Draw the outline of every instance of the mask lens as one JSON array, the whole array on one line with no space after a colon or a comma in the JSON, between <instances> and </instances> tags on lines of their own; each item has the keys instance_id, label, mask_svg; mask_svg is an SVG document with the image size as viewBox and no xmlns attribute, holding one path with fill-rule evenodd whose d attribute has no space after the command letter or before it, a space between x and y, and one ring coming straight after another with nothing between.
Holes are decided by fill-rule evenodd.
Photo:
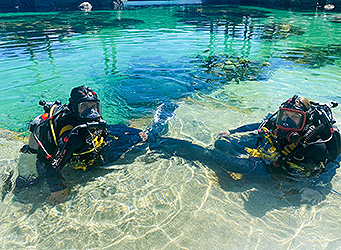
<instances>
[{"instance_id":1,"label":"mask lens","mask_svg":"<svg viewBox=\"0 0 341 250\"><path fill-rule=\"evenodd\" d=\"M82 102L78 104L78 113L80 118L91 119L93 119L100 118L101 114L101 106L99 102L91 101L85 101L87 102Z\"/></svg>"},{"instance_id":2,"label":"mask lens","mask_svg":"<svg viewBox=\"0 0 341 250\"><path fill-rule=\"evenodd\" d=\"M291 109L281 108L278 113L277 117L277 121L276 123L280 129L289 131L298 131L302 130L305 124L306 116L305 112L297 110Z\"/></svg>"}]
</instances>

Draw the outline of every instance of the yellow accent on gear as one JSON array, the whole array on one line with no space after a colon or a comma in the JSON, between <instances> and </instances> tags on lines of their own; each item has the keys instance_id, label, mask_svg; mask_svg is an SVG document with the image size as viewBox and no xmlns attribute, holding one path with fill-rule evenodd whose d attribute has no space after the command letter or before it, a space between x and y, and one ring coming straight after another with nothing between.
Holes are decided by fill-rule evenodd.
<instances>
[{"instance_id":1,"label":"yellow accent on gear","mask_svg":"<svg viewBox=\"0 0 341 250\"><path fill-rule=\"evenodd\" d=\"M98 135L93 139L93 143L94 147L91 149L87 151L79 153L74 153L73 155L77 156L78 155L82 155L92 152L100 147L104 142L104 137L100 134Z\"/></svg>"},{"instance_id":2,"label":"yellow accent on gear","mask_svg":"<svg viewBox=\"0 0 341 250\"><path fill-rule=\"evenodd\" d=\"M250 149L252 148L245 147L244 151L248 152L251 157L255 157L267 160L276 162L279 156L278 151L277 153L274 147L272 147L266 151L264 148Z\"/></svg>"},{"instance_id":3,"label":"yellow accent on gear","mask_svg":"<svg viewBox=\"0 0 341 250\"><path fill-rule=\"evenodd\" d=\"M87 168L87 163L86 165L85 161L80 162L76 163L75 167L73 168L77 170L83 170L84 172Z\"/></svg>"},{"instance_id":4,"label":"yellow accent on gear","mask_svg":"<svg viewBox=\"0 0 341 250\"><path fill-rule=\"evenodd\" d=\"M247 148L246 146L245 150L250 154L251 157L256 157L271 161L276 162L280 156L280 152L278 152L273 143L272 139L277 137L270 131L270 130L262 126L262 130L265 132L264 137L269 143L272 146L267 150L263 149L265 148L260 147L256 149ZM287 145L281 152L283 155L287 156L296 148L299 143L300 139L298 142ZM288 163L291 168L299 169L298 170L304 171L304 168L301 167L294 163L287 161L287 165Z\"/></svg>"},{"instance_id":5,"label":"yellow accent on gear","mask_svg":"<svg viewBox=\"0 0 341 250\"><path fill-rule=\"evenodd\" d=\"M290 166L292 168L298 169L298 170L302 171L306 170L304 168L299 166L296 164L291 162L287 162Z\"/></svg>"},{"instance_id":6,"label":"yellow accent on gear","mask_svg":"<svg viewBox=\"0 0 341 250\"><path fill-rule=\"evenodd\" d=\"M77 170L81 170L85 171L87 168L87 166L90 166L94 164L95 162L95 160L93 159L91 160L90 160L87 162L84 160L80 162L76 163L74 169Z\"/></svg>"},{"instance_id":7,"label":"yellow accent on gear","mask_svg":"<svg viewBox=\"0 0 341 250\"><path fill-rule=\"evenodd\" d=\"M53 122L51 118L49 122L50 124L51 132L55 143L56 145L57 147L58 145L57 140L54 129L53 124ZM49 118L53 117L53 112L56 106L57 105L53 105L50 110Z\"/></svg>"},{"instance_id":8,"label":"yellow accent on gear","mask_svg":"<svg viewBox=\"0 0 341 250\"><path fill-rule=\"evenodd\" d=\"M93 139L93 148L87 151L79 153L73 153L74 156L84 155L88 153L90 153L98 149L104 142L104 138L102 135L102 132ZM94 160L91 160L86 163L85 161L79 162L76 164L75 169L82 169L84 172L89 164L90 165L94 164ZM58 145L57 138L55 132L52 119L50 119L49 124L50 122L50 127L53 138L56 145L57 147ZM59 135L60 136L66 131L74 129L72 125L67 125L63 127L60 132ZM50 112L49 117L53 117L53 112L56 106L57 105L53 105L50 110ZM90 135L93 136L93 134ZM117 139L119 138L114 138Z\"/></svg>"},{"instance_id":9,"label":"yellow accent on gear","mask_svg":"<svg viewBox=\"0 0 341 250\"><path fill-rule=\"evenodd\" d=\"M267 150L262 147L258 147L257 149L254 149L246 147L244 149L251 157L255 157L271 161L276 162L280 156L276 149L272 140L272 138L275 138L275 136L270 130L265 127L261 127L264 132L264 137L269 143L271 147Z\"/></svg>"},{"instance_id":10,"label":"yellow accent on gear","mask_svg":"<svg viewBox=\"0 0 341 250\"><path fill-rule=\"evenodd\" d=\"M242 179L243 175L239 173L229 172L228 172L232 179L234 180L238 180Z\"/></svg>"},{"instance_id":11,"label":"yellow accent on gear","mask_svg":"<svg viewBox=\"0 0 341 250\"><path fill-rule=\"evenodd\" d=\"M65 126L61 129L61 130L59 134L59 137L65 132L73 129L74 127L71 125L67 125Z\"/></svg>"}]
</instances>

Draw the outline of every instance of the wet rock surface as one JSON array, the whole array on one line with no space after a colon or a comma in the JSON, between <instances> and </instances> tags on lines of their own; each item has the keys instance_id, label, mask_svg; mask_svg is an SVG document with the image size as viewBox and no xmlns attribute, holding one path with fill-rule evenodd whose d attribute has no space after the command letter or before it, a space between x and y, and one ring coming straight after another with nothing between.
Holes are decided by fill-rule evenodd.
<instances>
[{"instance_id":1,"label":"wet rock surface","mask_svg":"<svg viewBox=\"0 0 341 250\"><path fill-rule=\"evenodd\" d=\"M11 12L18 11L23 12L32 11L47 12L51 11L74 10L82 10L86 11L93 10L109 10L111 9L116 10L123 9L123 2L120 0L87 0L89 1L83 0L0 0L0 12Z\"/></svg>"}]
</instances>

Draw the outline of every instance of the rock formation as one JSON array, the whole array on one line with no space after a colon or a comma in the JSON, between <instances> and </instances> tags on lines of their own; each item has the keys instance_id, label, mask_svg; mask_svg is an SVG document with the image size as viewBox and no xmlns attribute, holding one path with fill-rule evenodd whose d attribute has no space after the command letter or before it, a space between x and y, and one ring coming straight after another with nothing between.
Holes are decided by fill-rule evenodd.
<instances>
[{"instance_id":1,"label":"rock formation","mask_svg":"<svg viewBox=\"0 0 341 250\"><path fill-rule=\"evenodd\" d=\"M80 9L85 11L96 10L108 10L112 9L116 10L123 9L123 4L122 0L0 0L0 12L29 11L33 11L46 12L50 11L73 10L78 10Z\"/></svg>"},{"instance_id":2,"label":"rock formation","mask_svg":"<svg viewBox=\"0 0 341 250\"><path fill-rule=\"evenodd\" d=\"M81 10L85 11L94 10L108 10L112 9L117 10L123 9L123 0L0 0L0 12L29 11L36 11L43 12L50 11L73 10ZM340 8L341 4L341 0L332 0L334 1L326 0L202 0L203 4L229 4L246 5L261 6L273 8L280 8L289 9L287 8L306 9L318 9L328 11L332 11Z\"/></svg>"}]
</instances>

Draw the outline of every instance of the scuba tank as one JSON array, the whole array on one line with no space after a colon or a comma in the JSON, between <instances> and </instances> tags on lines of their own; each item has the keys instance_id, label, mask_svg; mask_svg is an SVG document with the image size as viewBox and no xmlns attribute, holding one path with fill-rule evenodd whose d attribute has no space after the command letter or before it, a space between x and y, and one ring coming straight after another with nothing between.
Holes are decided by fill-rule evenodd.
<instances>
[{"instance_id":1,"label":"scuba tank","mask_svg":"<svg viewBox=\"0 0 341 250\"><path fill-rule=\"evenodd\" d=\"M43 106L45 113L36 117L34 120L29 123L28 129L30 132L29 141L28 145L25 145L25 150L20 150L27 152L36 154L38 150L38 146L39 147L37 138L39 138L40 130L41 125L49 118L49 113L51 109L52 106L55 105L60 106L62 102L58 101L52 102L47 102L43 100L39 100L39 105Z\"/></svg>"},{"instance_id":2,"label":"scuba tank","mask_svg":"<svg viewBox=\"0 0 341 250\"><path fill-rule=\"evenodd\" d=\"M311 107L306 112L308 118L302 131L282 131L275 126L271 126L271 121L274 122L272 118L276 116L277 112L270 117L270 119L265 120L258 129L260 138L260 140L265 139L265 143L269 143L278 153L278 160L285 162L289 161L304 149L311 145L322 143L325 143L329 153L328 161L332 161L337 158L341 151L340 134L339 129L335 126L336 121L333 116L331 109L338 106L338 102L332 102L327 104L323 104L315 102L311 102ZM270 125L270 126L265 134L263 130ZM287 143L283 143L285 139Z\"/></svg>"},{"instance_id":3,"label":"scuba tank","mask_svg":"<svg viewBox=\"0 0 341 250\"><path fill-rule=\"evenodd\" d=\"M43 115L39 115L41 116L37 116L33 121L32 120L29 124L28 130L30 131L29 141L28 146L28 150L33 153L37 153L38 147L38 143L35 139L35 136L39 137L39 127L38 125L42 123L44 120Z\"/></svg>"},{"instance_id":4,"label":"scuba tank","mask_svg":"<svg viewBox=\"0 0 341 250\"><path fill-rule=\"evenodd\" d=\"M93 121L80 124L74 127L67 125L63 128L70 130L69 134L64 140L65 142L62 149L58 149L56 153L54 147L59 147L58 138L54 126L55 126L54 121L68 109L66 104L62 105L60 101L52 102L48 103L42 100L38 103L44 108L45 113L41 115L36 117L29 125L30 136L29 140L29 144L24 146L21 150L21 152L26 153L38 153L38 150L47 160L51 160L54 162L60 160L58 156L63 149L66 145L69 138L72 134L77 133L77 129L88 129L89 134L92 140L86 143L94 147L92 149L73 155L83 155L97 150L100 146L104 145L104 139L103 133L98 131L106 129L106 120L100 119L97 121ZM99 129L97 132L93 133L90 132L89 129ZM42 135L47 135L45 136L42 139Z\"/></svg>"},{"instance_id":5,"label":"scuba tank","mask_svg":"<svg viewBox=\"0 0 341 250\"><path fill-rule=\"evenodd\" d=\"M341 152L341 143L340 132L338 128L335 124L336 124L336 120L333 116L331 109L338 106L338 102L333 102L325 104L316 103L312 101L313 112L316 113L320 120L318 124L315 129L310 129L314 131L308 131L305 136L305 144L310 145L320 143L326 143L329 152L332 160L335 160ZM327 139L320 136L323 131L328 131Z\"/></svg>"}]
</instances>

